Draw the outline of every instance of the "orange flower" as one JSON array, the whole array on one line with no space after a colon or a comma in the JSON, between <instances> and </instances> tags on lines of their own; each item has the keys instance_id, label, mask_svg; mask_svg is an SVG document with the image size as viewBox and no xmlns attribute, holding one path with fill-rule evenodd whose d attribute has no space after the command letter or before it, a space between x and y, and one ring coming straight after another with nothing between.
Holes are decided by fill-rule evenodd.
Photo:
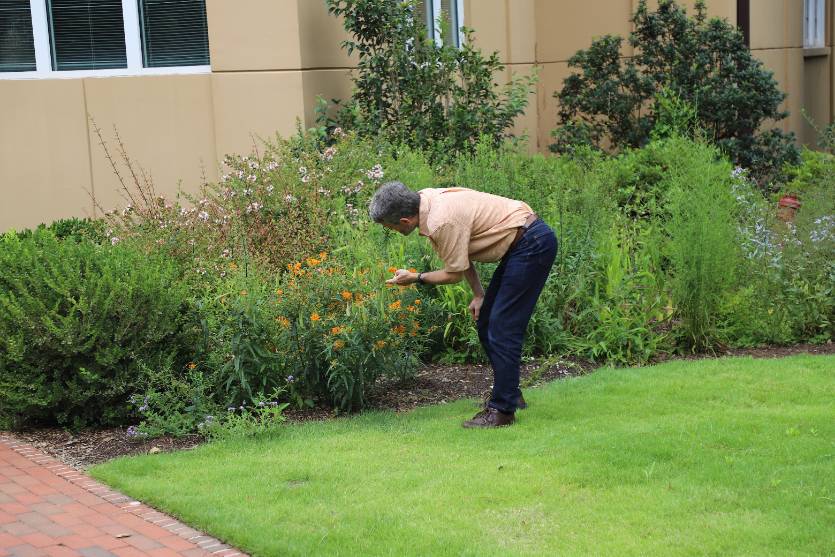
<instances>
[{"instance_id":1,"label":"orange flower","mask_svg":"<svg viewBox=\"0 0 835 557\"><path fill-rule=\"evenodd\" d=\"M394 274L397 270L394 266L388 268L388 272Z\"/></svg>"},{"instance_id":2,"label":"orange flower","mask_svg":"<svg viewBox=\"0 0 835 557\"><path fill-rule=\"evenodd\" d=\"M238 269L238 265L234 262L230 262L229 264L229 268L234 271Z\"/></svg>"},{"instance_id":3,"label":"orange flower","mask_svg":"<svg viewBox=\"0 0 835 557\"><path fill-rule=\"evenodd\" d=\"M354 300L358 302L362 301L363 297L361 293L355 293L354 296Z\"/></svg>"},{"instance_id":4,"label":"orange flower","mask_svg":"<svg viewBox=\"0 0 835 557\"><path fill-rule=\"evenodd\" d=\"M276 318L276 319L283 329L284 328L288 328L290 324L289 319L283 316L280 316Z\"/></svg>"},{"instance_id":5,"label":"orange flower","mask_svg":"<svg viewBox=\"0 0 835 557\"><path fill-rule=\"evenodd\" d=\"M393 328L393 332L398 333L396 334L403 335L405 332L406 328L402 324Z\"/></svg>"},{"instance_id":6,"label":"orange flower","mask_svg":"<svg viewBox=\"0 0 835 557\"><path fill-rule=\"evenodd\" d=\"M276 291L276 295L278 296L282 296L283 294L283 290L281 289L277 289Z\"/></svg>"},{"instance_id":7,"label":"orange flower","mask_svg":"<svg viewBox=\"0 0 835 557\"><path fill-rule=\"evenodd\" d=\"M318 313L314 312L315 313L312 313L310 317L311 321L316 322L320 321L321 319Z\"/></svg>"},{"instance_id":8,"label":"orange flower","mask_svg":"<svg viewBox=\"0 0 835 557\"><path fill-rule=\"evenodd\" d=\"M323 251L319 253L319 258L323 261L325 261L327 258L327 253Z\"/></svg>"},{"instance_id":9,"label":"orange flower","mask_svg":"<svg viewBox=\"0 0 835 557\"><path fill-rule=\"evenodd\" d=\"M341 296L343 299L344 300L349 301L351 300L353 296L350 291L345 290L347 291L342 291Z\"/></svg>"},{"instance_id":10,"label":"orange flower","mask_svg":"<svg viewBox=\"0 0 835 557\"><path fill-rule=\"evenodd\" d=\"M410 273L415 273L418 271L414 268L410 268L408 269Z\"/></svg>"},{"instance_id":11,"label":"orange flower","mask_svg":"<svg viewBox=\"0 0 835 557\"><path fill-rule=\"evenodd\" d=\"M333 344L334 349L337 350L342 349L345 345L344 341L340 340L336 340Z\"/></svg>"},{"instance_id":12,"label":"orange flower","mask_svg":"<svg viewBox=\"0 0 835 557\"><path fill-rule=\"evenodd\" d=\"M343 328L339 326L336 326L331 328L331 332L333 335L337 335L341 333L343 330Z\"/></svg>"},{"instance_id":13,"label":"orange flower","mask_svg":"<svg viewBox=\"0 0 835 557\"><path fill-rule=\"evenodd\" d=\"M193 370L194 369L197 367L197 364L193 363L195 362L190 362L187 366L188 368Z\"/></svg>"},{"instance_id":14,"label":"orange flower","mask_svg":"<svg viewBox=\"0 0 835 557\"><path fill-rule=\"evenodd\" d=\"M414 302L415 305L420 305L422 303L421 300L422 299L416 299Z\"/></svg>"},{"instance_id":15,"label":"orange flower","mask_svg":"<svg viewBox=\"0 0 835 557\"><path fill-rule=\"evenodd\" d=\"M385 340L379 340L375 342L375 348L380 349L384 348L386 345L387 344Z\"/></svg>"},{"instance_id":16,"label":"orange flower","mask_svg":"<svg viewBox=\"0 0 835 557\"><path fill-rule=\"evenodd\" d=\"M240 293L240 295L246 297L248 295L248 291L246 290L241 290Z\"/></svg>"},{"instance_id":17,"label":"orange flower","mask_svg":"<svg viewBox=\"0 0 835 557\"><path fill-rule=\"evenodd\" d=\"M416 307L412 305L410 305L406 307L409 312L413 312L416 311Z\"/></svg>"},{"instance_id":18,"label":"orange flower","mask_svg":"<svg viewBox=\"0 0 835 557\"><path fill-rule=\"evenodd\" d=\"M397 310L400 309L401 305L401 301L399 300L397 300L389 305L389 309L393 310Z\"/></svg>"},{"instance_id":19,"label":"orange flower","mask_svg":"<svg viewBox=\"0 0 835 557\"><path fill-rule=\"evenodd\" d=\"M420 328L420 323L418 322L414 322L413 327L414 330L419 330Z\"/></svg>"},{"instance_id":20,"label":"orange flower","mask_svg":"<svg viewBox=\"0 0 835 557\"><path fill-rule=\"evenodd\" d=\"M306 262L309 266L313 267L321 263L322 262L318 259L314 258L308 258L307 257Z\"/></svg>"}]
</instances>

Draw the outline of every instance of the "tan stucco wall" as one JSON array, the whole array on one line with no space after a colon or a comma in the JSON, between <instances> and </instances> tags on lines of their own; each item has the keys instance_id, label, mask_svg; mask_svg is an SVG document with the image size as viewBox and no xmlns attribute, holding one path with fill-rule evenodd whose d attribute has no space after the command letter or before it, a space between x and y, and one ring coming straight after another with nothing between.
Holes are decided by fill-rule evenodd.
<instances>
[{"instance_id":1,"label":"tan stucco wall","mask_svg":"<svg viewBox=\"0 0 835 557\"><path fill-rule=\"evenodd\" d=\"M207 0L212 74L185 76L32 80L20 81L0 80L0 106L5 107L0 128L0 185L7 193L0 209L0 230L33 225L65 216L93 214L93 206L84 190L93 190L104 206L120 203L115 180L85 117L88 111L110 138L115 124L130 154L152 174L158 191L173 195L180 181L185 189L195 191L203 173L213 180L224 154L248 152L259 139L295 133L298 118L304 128L314 125L316 97L346 98L351 94L350 70L357 62L338 46L347 36L339 21L328 13L323 0ZM497 79L504 82L514 73L537 71L540 79L525 115L518 119L513 131L529 135L531 150L547 151L558 108L553 96L569 73L567 59L594 39L610 32L626 37L632 26L629 20L640 0L464 0L464 24L475 29L477 44L486 51L498 51L508 70ZM751 0L752 51L772 72L789 95L785 105L793 116L779 124L809 143L815 138L799 112L804 107L821 126L831 121L835 108L835 55L804 57L802 46L802 0ZM736 0L709 0L709 14L736 21ZM834 0L827 0L830 17L826 42L832 46L832 29L835 25ZM691 9L696 0L685 1Z\"/></svg>"}]
</instances>

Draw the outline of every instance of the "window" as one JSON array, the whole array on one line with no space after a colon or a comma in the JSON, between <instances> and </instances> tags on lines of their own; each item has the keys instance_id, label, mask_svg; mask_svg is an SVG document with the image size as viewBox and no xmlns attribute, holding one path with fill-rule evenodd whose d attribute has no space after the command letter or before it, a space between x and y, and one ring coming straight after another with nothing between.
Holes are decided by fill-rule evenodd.
<instances>
[{"instance_id":1,"label":"window","mask_svg":"<svg viewBox=\"0 0 835 557\"><path fill-rule=\"evenodd\" d=\"M13 72L34 71L36 67L35 53L29 0L0 0L0 72Z\"/></svg>"},{"instance_id":2,"label":"window","mask_svg":"<svg viewBox=\"0 0 835 557\"><path fill-rule=\"evenodd\" d=\"M463 24L463 0L421 0L417 6L417 15L425 21L428 29L438 44L446 44L460 47L462 37L460 29ZM439 17L443 23L439 25Z\"/></svg>"},{"instance_id":3,"label":"window","mask_svg":"<svg viewBox=\"0 0 835 557\"><path fill-rule=\"evenodd\" d=\"M127 68L127 59L122 8L122 0L48 0L48 18L50 34L52 70L60 70Z\"/></svg>"},{"instance_id":4,"label":"window","mask_svg":"<svg viewBox=\"0 0 835 557\"><path fill-rule=\"evenodd\" d=\"M804 0L804 48L821 48L825 46L825 8L826 0Z\"/></svg>"},{"instance_id":5,"label":"window","mask_svg":"<svg viewBox=\"0 0 835 557\"><path fill-rule=\"evenodd\" d=\"M208 33L205 0L0 0L0 78L72 77L182 73L202 73L210 71Z\"/></svg>"},{"instance_id":6,"label":"window","mask_svg":"<svg viewBox=\"0 0 835 557\"><path fill-rule=\"evenodd\" d=\"M205 0L140 0L140 20L142 36L143 60L144 67L186 66L193 65L209 65L208 33Z\"/></svg>"}]
</instances>

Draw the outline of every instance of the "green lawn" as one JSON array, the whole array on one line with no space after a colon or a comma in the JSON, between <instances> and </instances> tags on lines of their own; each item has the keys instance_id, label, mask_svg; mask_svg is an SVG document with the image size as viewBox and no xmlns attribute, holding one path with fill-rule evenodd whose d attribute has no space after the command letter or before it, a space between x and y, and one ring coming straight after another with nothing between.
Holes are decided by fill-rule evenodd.
<instances>
[{"instance_id":1,"label":"green lawn","mask_svg":"<svg viewBox=\"0 0 835 557\"><path fill-rule=\"evenodd\" d=\"M473 400L424 409L407 414L376 413L330 422L288 426L283 434L270 438L204 446L191 452L122 459L93 468L93 476L256 555L393 555L822 555L835 553L835 356L801 356L777 360L729 359L680 362L630 370L604 370L525 392L530 408L519 413L515 427L491 431L463 430L459 423L477 410Z\"/></svg>"}]
</instances>

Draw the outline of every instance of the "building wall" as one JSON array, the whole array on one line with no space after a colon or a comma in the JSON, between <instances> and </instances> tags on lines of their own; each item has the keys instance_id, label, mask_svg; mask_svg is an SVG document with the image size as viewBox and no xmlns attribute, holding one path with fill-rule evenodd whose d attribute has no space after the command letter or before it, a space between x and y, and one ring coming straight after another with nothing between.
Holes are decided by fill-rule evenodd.
<instances>
[{"instance_id":1,"label":"building wall","mask_svg":"<svg viewBox=\"0 0 835 557\"><path fill-rule=\"evenodd\" d=\"M26 227L64 217L98 214L87 192L92 192L103 208L124 204L116 179L87 114L94 119L112 148L114 126L118 131L130 156L152 176L158 192L174 196L179 186L194 192L204 177L216 180L224 154L247 152L262 139L294 133L297 125L313 126L317 94L329 99L350 97L350 70L357 63L338 46L348 36L337 19L328 14L323 0L207 0L212 70L211 74L147 77L27 80L0 80L0 106L4 107L0 132L0 185L7 194L0 208L0 230ZM464 0L464 24L476 30L476 43L486 51L497 50L506 66L505 80L515 73L539 72L539 83L530 98L529 110L516 122L515 133L528 135L530 151L546 151L556 119L557 103L553 96L568 74L568 58L595 38L611 32L626 37L632 28L629 20L640 0ZM831 52L835 8L829 0L828 50L812 56L802 48L802 0L752 0L751 47L790 95L785 104L793 116L779 124L810 144L816 135L800 114L803 107L820 126L830 122L835 111L835 57ZM710 0L709 13L736 22L736 0Z\"/></svg>"}]
</instances>

